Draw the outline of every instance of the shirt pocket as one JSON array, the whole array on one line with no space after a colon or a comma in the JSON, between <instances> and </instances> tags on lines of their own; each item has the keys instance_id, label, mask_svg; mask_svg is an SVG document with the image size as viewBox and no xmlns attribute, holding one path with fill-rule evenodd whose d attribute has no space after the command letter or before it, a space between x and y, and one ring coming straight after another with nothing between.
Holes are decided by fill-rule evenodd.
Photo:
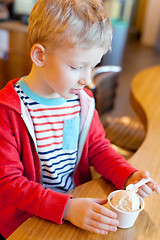
<instances>
[{"instance_id":1,"label":"shirt pocket","mask_svg":"<svg viewBox=\"0 0 160 240\"><path fill-rule=\"evenodd\" d=\"M80 121L79 117L77 117L73 119L69 119L64 121L63 132L63 141L62 148L65 150L76 150L78 146L79 129L80 125Z\"/></svg>"}]
</instances>

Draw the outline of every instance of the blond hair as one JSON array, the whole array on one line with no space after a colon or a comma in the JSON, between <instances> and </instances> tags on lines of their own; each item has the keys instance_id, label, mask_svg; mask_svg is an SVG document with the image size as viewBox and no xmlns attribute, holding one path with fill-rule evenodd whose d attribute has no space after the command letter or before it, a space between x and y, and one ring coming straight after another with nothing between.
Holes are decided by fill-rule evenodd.
<instances>
[{"instance_id":1,"label":"blond hair","mask_svg":"<svg viewBox=\"0 0 160 240\"><path fill-rule=\"evenodd\" d=\"M29 23L28 38L29 48L31 48L34 44L38 43L42 44L45 48L68 47L79 47L81 48L98 47L102 48L107 51L111 47L112 33L112 29L111 24L109 18L107 14L104 10L102 0L38 0L35 4L30 15Z\"/></svg>"}]
</instances>

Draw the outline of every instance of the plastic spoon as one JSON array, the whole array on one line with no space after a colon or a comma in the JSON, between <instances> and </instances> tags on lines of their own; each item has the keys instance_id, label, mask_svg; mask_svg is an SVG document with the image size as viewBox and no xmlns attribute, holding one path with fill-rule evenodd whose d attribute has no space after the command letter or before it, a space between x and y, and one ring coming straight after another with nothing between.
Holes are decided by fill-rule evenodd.
<instances>
[{"instance_id":1,"label":"plastic spoon","mask_svg":"<svg viewBox=\"0 0 160 240\"><path fill-rule=\"evenodd\" d=\"M126 188L127 192L128 190L131 191L137 192L139 187L143 185L148 182L152 181L152 179L150 178L146 178L148 179L143 179L138 182L135 184L129 184Z\"/></svg>"}]
</instances>

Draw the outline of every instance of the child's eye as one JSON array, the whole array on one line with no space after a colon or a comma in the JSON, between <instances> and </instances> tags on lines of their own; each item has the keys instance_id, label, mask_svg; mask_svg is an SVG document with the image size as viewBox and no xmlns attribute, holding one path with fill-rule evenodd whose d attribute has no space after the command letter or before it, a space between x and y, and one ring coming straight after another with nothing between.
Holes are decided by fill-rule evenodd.
<instances>
[{"instance_id":1,"label":"child's eye","mask_svg":"<svg viewBox=\"0 0 160 240\"><path fill-rule=\"evenodd\" d=\"M71 69L76 70L81 70L82 68L83 67L78 67L70 66Z\"/></svg>"}]
</instances>

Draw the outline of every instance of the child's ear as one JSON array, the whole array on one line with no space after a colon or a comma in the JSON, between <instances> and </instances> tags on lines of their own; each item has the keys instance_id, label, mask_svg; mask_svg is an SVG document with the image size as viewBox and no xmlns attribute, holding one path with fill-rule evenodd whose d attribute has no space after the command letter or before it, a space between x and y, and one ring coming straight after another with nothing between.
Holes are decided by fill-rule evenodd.
<instances>
[{"instance_id":1,"label":"child's ear","mask_svg":"<svg viewBox=\"0 0 160 240\"><path fill-rule=\"evenodd\" d=\"M31 55L31 59L34 64L38 67L43 67L45 63L45 48L40 44L34 44L32 47L30 55Z\"/></svg>"}]
</instances>

